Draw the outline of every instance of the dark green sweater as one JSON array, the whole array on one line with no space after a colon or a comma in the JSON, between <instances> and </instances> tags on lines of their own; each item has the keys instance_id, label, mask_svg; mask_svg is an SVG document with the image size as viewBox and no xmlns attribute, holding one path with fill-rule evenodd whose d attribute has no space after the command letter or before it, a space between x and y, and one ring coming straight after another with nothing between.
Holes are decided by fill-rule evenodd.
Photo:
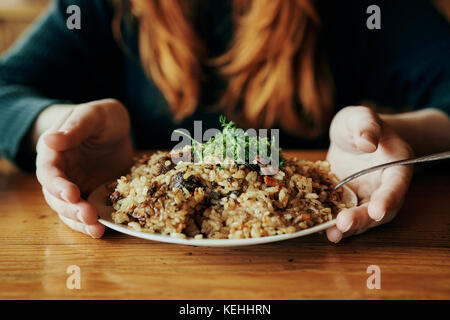
<instances>
[{"instance_id":1,"label":"dark green sweater","mask_svg":"<svg viewBox=\"0 0 450 320\"><path fill-rule=\"evenodd\" d=\"M208 111L208 106L215 102L223 85L220 80L212 76L203 84L199 108L196 113L179 125L173 122L162 93L145 74L139 61L136 32L138 26L128 23L122 23L124 41L129 53L119 47L113 37L111 29L112 9L106 0L58 0L30 31L0 60L0 155L9 159L23 168L32 168L34 161L33 156L25 156L22 140L38 114L45 108L53 104L66 103L74 104L110 97L118 99L124 103L131 115L134 140L137 148L160 148L173 146L169 136L176 127L191 128L194 119L202 119L204 129L217 126L218 114ZM316 1L323 24L323 32L321 40L328 57L336 88L336 111L347 105L354 105L363 100L368 100L400 110L433 107L450 112L450 25L428 1L372 0L323 1ZM209 48L212 57L225 52L232 37L230 0L224 1L209 1L204 13L205 19L199 31ZM315 141L306 141L294 138L282 132L281 145L287 148L327 148L327 135ZM66 26L66 9L71 3L81 7L82 19L81 30L68 30ZM369 30L366 26L366 7L375 3L381 7L381 30Z\"/></svg>"}]
</instances>

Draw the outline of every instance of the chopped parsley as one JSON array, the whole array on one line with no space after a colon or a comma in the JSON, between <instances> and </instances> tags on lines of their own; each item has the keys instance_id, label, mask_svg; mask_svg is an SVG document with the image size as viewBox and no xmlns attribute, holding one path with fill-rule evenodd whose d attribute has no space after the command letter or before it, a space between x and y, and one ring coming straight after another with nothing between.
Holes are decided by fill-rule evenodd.
<instances>
[{"instance_id":1,"label":"chopped parsley","mask_svg":"<svg viewBox=\"0 0 450 320\"><path fill-rule=\"evenodd\" d=\"M272 151L272 147L275 148L275 137L272 135L272 141L266 137L258 137L256 134L252 135L240 128L237 128L233 121L228 121L222 114L219 119L223 131L219 132L207 142L201 143L191 137L184 132L176 129L175 132L188 137L192 143L191 149L193 157L197 161L201 161L208 156L217 157L221 159L231 159L240 164L243 164L252 169L258 166L257 163L264 159L267 164L270 160ZM282 148L278 148L279 165L280 169L284 163L281 152Z\"/></svg>"}]
</instances>

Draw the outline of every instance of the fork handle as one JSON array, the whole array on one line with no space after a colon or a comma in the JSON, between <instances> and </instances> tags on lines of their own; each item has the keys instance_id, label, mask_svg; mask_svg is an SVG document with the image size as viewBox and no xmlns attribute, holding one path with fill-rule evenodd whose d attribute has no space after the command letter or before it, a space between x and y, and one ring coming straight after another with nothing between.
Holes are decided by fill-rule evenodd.
<instances>
[{"instance_id":1,"label":"fork handle","mask_svg":"<svg viewBox=\"0 0 450 320\"><path fill-rule=\"evenodd\" d=\"M418 157L400 160L395 161L379 165L365 169L353 174L342 180L336 185L334 189L336 190L343 185L363 175L379 170L388 168L393 166L406 165L410 165L412 164L439 160L450 159L450 151Z\"/></svg>"}]
</instances>

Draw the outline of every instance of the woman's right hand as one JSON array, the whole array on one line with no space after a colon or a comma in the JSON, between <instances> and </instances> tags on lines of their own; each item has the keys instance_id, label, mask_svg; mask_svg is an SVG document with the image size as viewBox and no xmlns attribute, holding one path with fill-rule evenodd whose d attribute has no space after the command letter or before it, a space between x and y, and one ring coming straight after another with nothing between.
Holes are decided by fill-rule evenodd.
<instances>
[{"instance_id":1,"label":"woman's right hand","mask_svg":"<svg viewBox=\"0 0 450 320\"><path fill-rule=\"evenodd\" d=\"M104 231L104 226L98 222L98 215L95 207L85 200L87 195L99 185L117 177L121 175L129 169L132 163L133 150L130 138L130 122L128 112L120 102L112 99L107 99L65 108L57 116L52 126L39 137L37 144L36 174L41 185L45 199L51 208L57 212L62 221L72 229L89 235L94 238L100 238Z\"/></svg>"}]
</instances>

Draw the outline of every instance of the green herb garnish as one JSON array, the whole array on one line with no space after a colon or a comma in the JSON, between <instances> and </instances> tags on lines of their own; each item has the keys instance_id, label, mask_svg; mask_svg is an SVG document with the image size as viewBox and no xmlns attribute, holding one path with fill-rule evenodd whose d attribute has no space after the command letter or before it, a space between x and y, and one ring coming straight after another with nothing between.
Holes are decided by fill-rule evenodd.
<instances>
[{"instance_id":1,"label":"green herb garnish","mask_svg":"<svg viewBox=\"0 0 450 320\"><path fill-rule=\"evenodd\" d=\"M219 121L222 127L222 131L218 133L207 142L201 143L184 132L179 130L174 131L187 137L192 141L191 151L195 161L202 161L207 156L217 157L221 159L231 159L240 164L243 164L250 168L254 169L258 166L255 160L256 156L259 156L259 159L264 158L268 162L271 157L272 148L275 144L275 140L270 141L267 137L258 137L255 130L254 135L249 135L249 132L237 127L233 121L227 122L227 119L221 115ZM282 148L278 148L279 164L280 169L284 163L281 153Z\"/></svg>"}]
</instances>

